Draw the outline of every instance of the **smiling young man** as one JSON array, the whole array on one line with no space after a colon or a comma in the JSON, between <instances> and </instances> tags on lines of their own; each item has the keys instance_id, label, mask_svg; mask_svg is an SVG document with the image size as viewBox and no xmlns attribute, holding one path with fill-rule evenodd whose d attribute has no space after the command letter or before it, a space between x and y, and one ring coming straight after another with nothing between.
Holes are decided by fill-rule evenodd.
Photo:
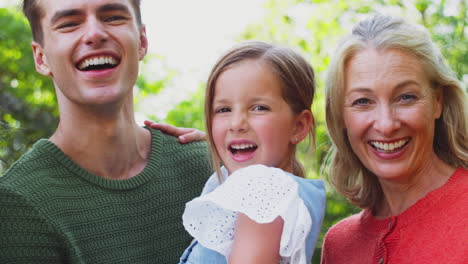
<instances>
[{"instance_id":1,"label":"smiling young man","mask_svg":"<svg viewBox=\"0 0 468 264\"><path fill-rule=\"evenodd\" d=\"M181 223L181 217L185 202L198 195L207 177L211 172L204 143L179 144L176 138L136 125L134 118L132 90L138 74L139 61L144 58L147 50L147 38L140 14L140 0L24 0L23 10L29 21L33 32L32 48L37 71L53 79L59 107L60 121L54 134L48 139L41 139L0 178L0 263L175 263L190 240Z\"/></svg>"}]
</instances>

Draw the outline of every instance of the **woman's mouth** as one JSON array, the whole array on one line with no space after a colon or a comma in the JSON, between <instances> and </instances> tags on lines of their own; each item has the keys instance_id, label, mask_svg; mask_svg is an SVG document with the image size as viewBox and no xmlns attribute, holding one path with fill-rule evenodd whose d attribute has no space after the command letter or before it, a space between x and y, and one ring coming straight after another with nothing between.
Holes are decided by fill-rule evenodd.
<instances>
[{"instance_id":1,"label":"woman's mouth","mask_svg":"<svg viewBox=\"0 0 468 264\"><path fill-rule=\"evenodd\" d=\"M409 137L407 138L391 142L373 141L369 141L369 143L373 149L374 149L379 152L384 153L394 153L399 151L405 147L409 142L412 139Z\"/></svg>"}]
</instances>

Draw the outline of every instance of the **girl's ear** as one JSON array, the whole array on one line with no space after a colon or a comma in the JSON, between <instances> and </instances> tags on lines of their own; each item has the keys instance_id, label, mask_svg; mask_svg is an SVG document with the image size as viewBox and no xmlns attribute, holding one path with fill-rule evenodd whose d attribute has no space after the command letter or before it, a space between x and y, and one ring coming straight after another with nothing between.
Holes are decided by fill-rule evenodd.
<instances>
[{"instance_id":1,"label":"girl's ear","mask_svg":"<svg viewBox=\"0 0 468 264\"><path fill-rule=\"evenodd\" d=\"M297 115L296 119L296 123L291 140L292 145L293 144L297 144L303 140L308 134L310 130L310 129L314 124L314 118L312 112L309 110L304 110L299 114Z\"/></svg>"},{"instance_id":2,"label":"girl's ear","mask_svg":"<svg viewBox=\"0 0 468 264\"><path fill-rule=\"evenodd\" d=\"M47 62L47 60L42 47L39 43L35 42L32 42L32 47L35 64L37 72L38 72L43 75L48 76L52 76L51 71Z\"/></svg>"}]
</instances>

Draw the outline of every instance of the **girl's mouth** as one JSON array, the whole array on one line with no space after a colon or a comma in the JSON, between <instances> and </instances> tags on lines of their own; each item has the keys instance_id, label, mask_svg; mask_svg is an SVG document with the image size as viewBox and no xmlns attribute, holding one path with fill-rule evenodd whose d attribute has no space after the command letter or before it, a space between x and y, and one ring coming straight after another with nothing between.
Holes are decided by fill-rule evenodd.
<instances>
[{"instance_id":1,"label":"girl's mouth","mask_svg":"<svg viewBox=\"0 0 468 264\"><path fill-rule=\"evenodd\" d=\"M234 156L251 154L252 153L257 149L257 145L253 144L233 144L229 146L229 150Z\"/></svg>"}]
</instances>

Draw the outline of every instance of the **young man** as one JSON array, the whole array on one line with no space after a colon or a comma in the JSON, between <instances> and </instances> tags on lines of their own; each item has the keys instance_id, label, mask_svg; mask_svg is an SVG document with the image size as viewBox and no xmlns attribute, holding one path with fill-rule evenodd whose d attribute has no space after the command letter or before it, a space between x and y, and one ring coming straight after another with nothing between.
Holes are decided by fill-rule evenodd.
<instances>
[{"instance_id":1,"label":"young man","mask_svg":"<svg viewBox=\"0 0 468 264\"><path fill-rule=\"evenodd\" d=\"M185 203L199 194L206 179L211 173L204 143L179 144L175 137L164 135L160 131L139 127L134 120L132 89L137 78L139 62L147 52L147 40L144 26L141 22L139 0L24 0L23 10L30 22L33 34L32 45L37 72L52 78L56 91L60 114L60 120L57 130L49 139L40 140L0 178L0 263L176 263L191 238L183 229L181 218Z\"/></svg>"}]
</instances>

